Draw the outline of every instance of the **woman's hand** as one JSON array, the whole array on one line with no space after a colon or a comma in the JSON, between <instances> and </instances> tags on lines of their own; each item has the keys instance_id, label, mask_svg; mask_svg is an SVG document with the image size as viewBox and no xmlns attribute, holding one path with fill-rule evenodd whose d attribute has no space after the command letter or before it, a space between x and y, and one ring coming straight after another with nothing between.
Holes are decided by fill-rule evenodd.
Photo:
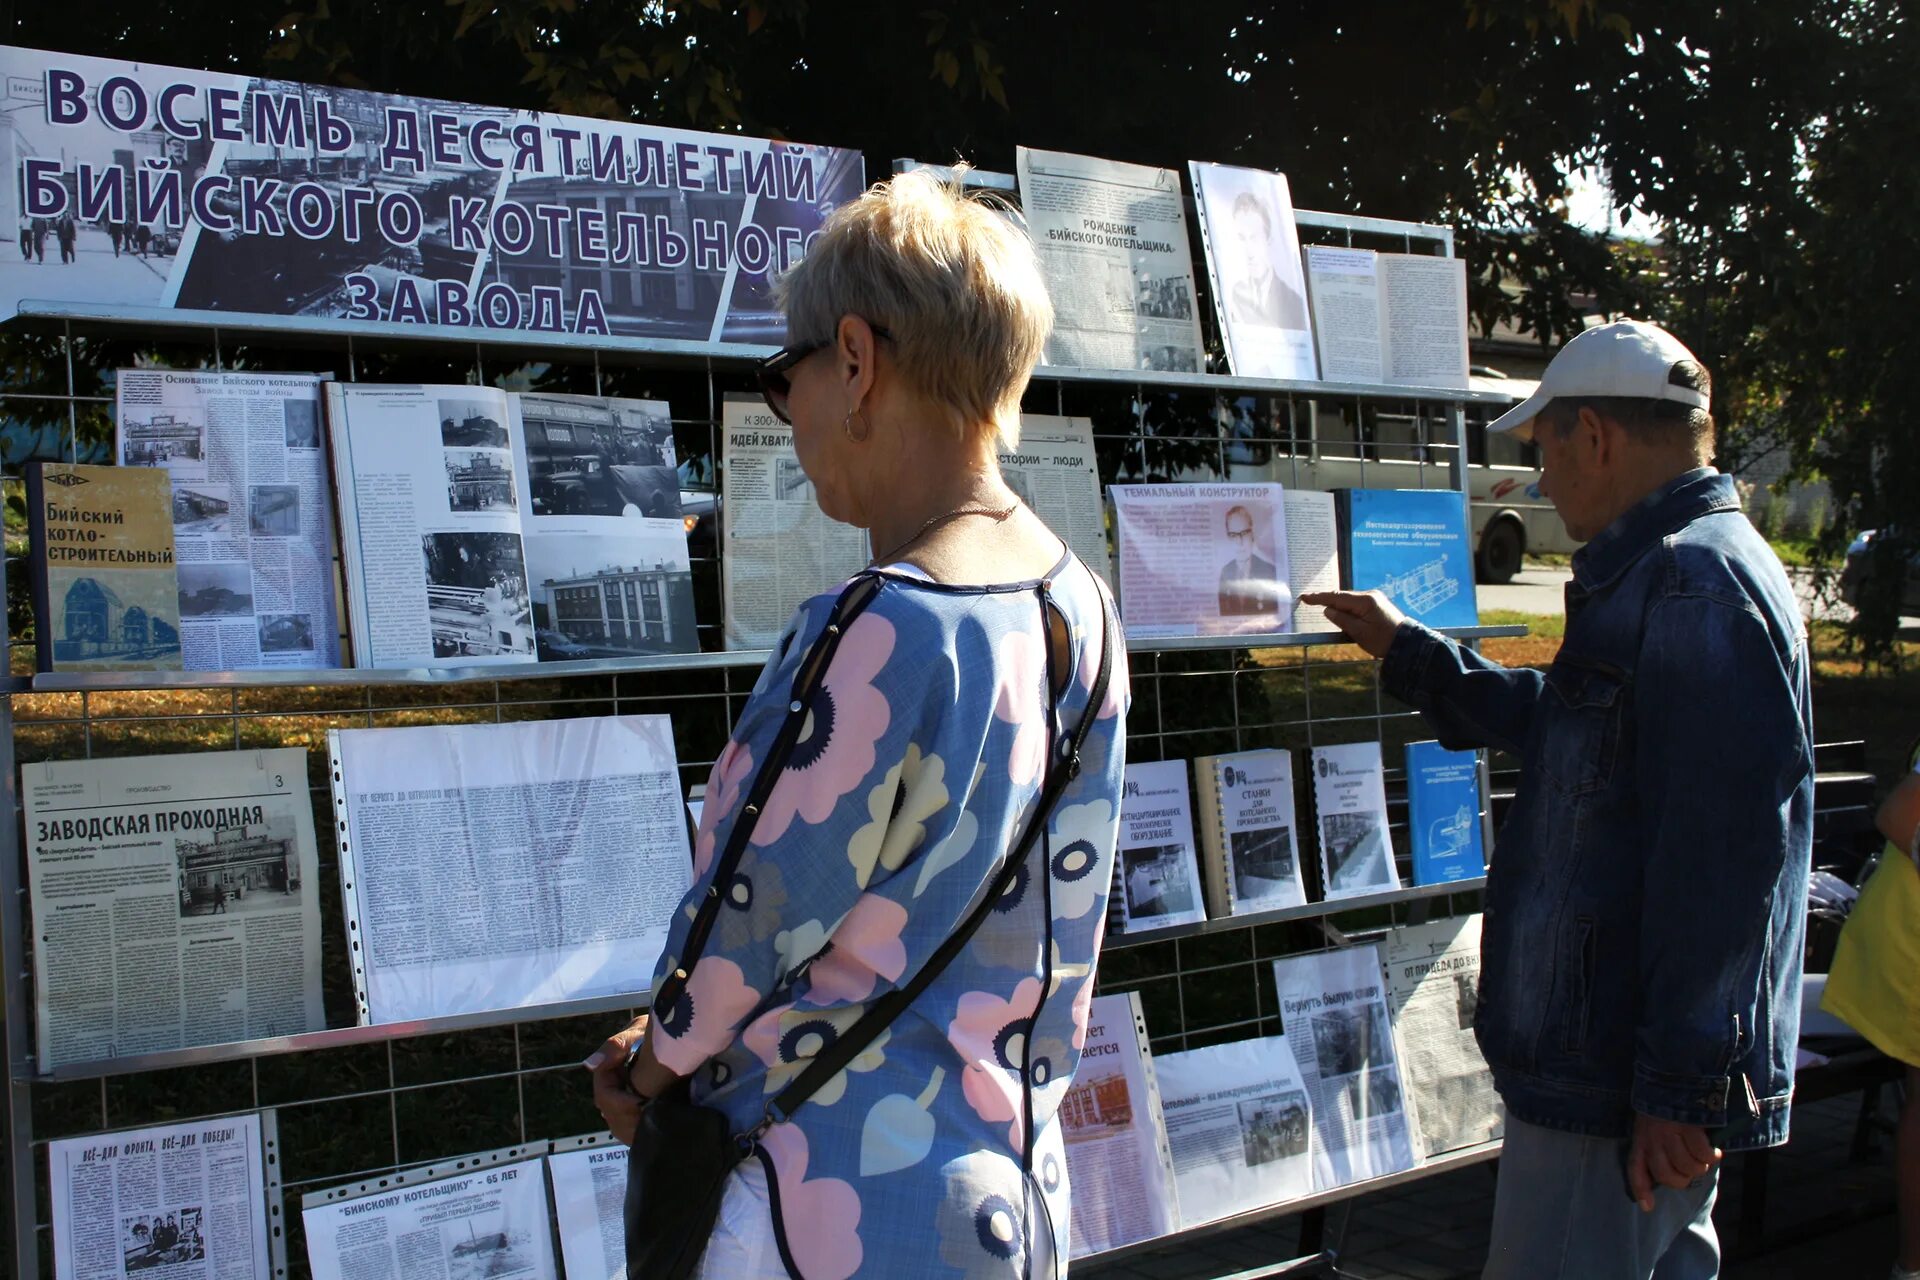
<instances>
[{"instance_id":1,"label":"woman's hand","mask_svg":"<svg viewBox=\"0 0 1920 1280\"><path fill-rule=\"evenodd\" d=\"M642 1015L607 1040L581 1064L591 1072L594 1102L613 1135L625 1146L632 1143L643 1104L629 1084L625 1067L628 1054L635 1042L644 1036L648 1022L647 1015Z\"/></svg>"}]
</instances>

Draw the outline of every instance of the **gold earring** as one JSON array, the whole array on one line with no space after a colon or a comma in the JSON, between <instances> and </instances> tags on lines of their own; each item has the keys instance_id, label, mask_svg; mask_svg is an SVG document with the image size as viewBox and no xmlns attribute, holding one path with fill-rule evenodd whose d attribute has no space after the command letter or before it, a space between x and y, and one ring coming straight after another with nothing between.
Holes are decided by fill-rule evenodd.
<instances>
[{"instance_id":1,"label":"gold earring","mask_svg":"<svg viewBox=\"0 0 1920 1280\"><path fill-rule=\"evenodd\" d=\"M864 443L871 435L871 424L862 411L857 408L849 409L843 421L843 431L849 441L857 444ZM861 417L863 424L863 432L856 436L852 429L852 421L857 413Z\"/></svg>"}]
</instances>

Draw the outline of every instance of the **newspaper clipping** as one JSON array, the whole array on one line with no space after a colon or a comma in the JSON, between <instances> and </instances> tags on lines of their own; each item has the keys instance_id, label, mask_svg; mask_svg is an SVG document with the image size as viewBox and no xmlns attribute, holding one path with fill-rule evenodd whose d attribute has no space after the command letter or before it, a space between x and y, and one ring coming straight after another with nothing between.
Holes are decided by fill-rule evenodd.
<instances>
[{"instance_id":1,"label":"newspaper clipping","mask_svg":"<svg viewBox=\"0 0 1920 1280\"><path fill-rule=\"evenodd\" d=\"M260 1114L249 1114L55 1141L48 1152L56 1280L128 1280L133 1277L173 1280L266 1280L275 1273L269 1244Z\"/></svg>"},{"instance_id":2,"label":"newspaper clipping","mask_svg":"<svg viewBox=\"0 0 1920 1280\"><path fill-rule=\"evenodd\" d=\"M1072 1210L1072 1254L1076 1258L1173 1232L1178 1226L1170 1152L1160 1112L1154 1062L1149 1053L1137 992L1095 997L1091 1003L1081 1064L1058 1112L1065 1140Z\"/></svg>"},{"instance_id":3,"label":"newspaper clipping","mask_svg":"<svg viewBox=\"0 0 1920 1280\"><path fill-rule=\"evenodd\" d=\"M1410 1168L1414 1162L1401 1065L1396 1061L1378 949L1373 944L1275 960L1274 969L1284 1033L1313 1101L1315 1190L1324 1190Z\"/></svg>"},{"instance_id":4,"label":"newspaper clipping","mask_svg":"<svg viewBox=\"0 0 1920 1280\"><path fill-rule=\"evenodd\" d=\"M323 1028L315 834L304 750L286 749L32 764L22 767L30 889L40 958L35 967L39 1068L164 1050L302 1033Z\"/></svg>"},{"instance_id":5,"label":"newspaper clipping","mask_svg":"<svg viewBox=\"0 0 1920 1280\"><path fill-rule=\"evenodd\" d=\"M358 1280L558 1280L551 1244L552 1227L541 1160L534 1159L478 1169L461 1175L397 1187L333 1204L307 1204L303 1216L312 1275Z\"/></svg>"},{"instance_id":6,"label":"newspaper clipping","mask_svg":"<svg viewBox=\"0 0 1920 1280\"><path fill-rule=\"evenodd\" d=\"M730 650L766 649L775 644L799 603L849 578L867 564L871 554L865 530L830 519L817 506L814 488L795 455L792 428L778 420L759 400L729 399L723 405L722 507L726 551L721 557L726 647Z\"/></svg>"},{"instance_id":7,"label":"newspaper clipping","mask_svg":"<svg viewBox=\"0 0 1920 1280\"><path fill-rule=\"evenodd\" d=\"M354 966L362 1023L382 1023L645 991L675 908L690 885L691 857L669 718L652 714L497 725L449 725L331 732L350 922L362 944Z\"/></svg>"},{"instance_id":8,"label":"newspaper clipping","mask_svg":"<svg viewBox=\"0 0 1920 1280\"><path fill-rule=\"evenodd\" d=\"M1480 968L1481 916L1473 915L1392 930L1385 939L1389 1002L1423 1159L1501 1137L1504 1130L1504 1113L1473 1032Z\"/></svg>"},{"instance_id":9,"label":"newspaper clipping","mask_svg":"<svg viewBox=\"0 0 1920 1280\"><path fill-rule=\"evenodd\" d=\"M1203 921L1206 917L1199 877L1186 761L1136 762L1126 765L1116 871L1119 881L1112 899L1119 904L1121 926L1127 932Z\"/></svg>"},{"instance_id":10,"label":"newspaper clipping","mask_svg":"<svg viewBox=\"0 0 1920 1280\"><path fill-rule=\"evenodd\" d=\"M1055 307L1055 325L1045 356L1049 364L1100 369L1199 372L1203 366L1203 350L1179 172L1021 147L1016 160L1024 210Z\"/></svg>"},{"instance_id":11,"label":"newspaper clipping","mask_svg":"<svg viewBox=\"0 0 1920 1280\"><path fill-rule=\"evenodd\" d=\"M1395 862L1386 809L1381 748L1377 740L1312 748L1314 801L1319 831L1324 899L1329 901L1399 889L1401 884Z\"/></svg>"},{"instance_id":12,"label":"newspaper clipping","mask_svg":"<svg viewBox=\"0 0 1920 1280\"><path fill-rule=\"evenodd\" d=\"M320 431L320 375L197 371L123 370L117 374L117 457L122 465L164 467L171 480L184 668L197 671L339 667L339 627L335 606L333 500Z\"/></svg>"},{"instance_id":13,"label":"newspaper clipping","mask_svg":"<svg viewBox=\"0 0 1920 1280\"><path fill-rule=\"evenodd\" d=\"M1021 415L1021 439L1017 448L1002 447L999 457L1002 476L1019 497L1066 542L1069 548L1098 576L1111 587L1110 561L1091 420L1045 415Z\"/></svg>"},{"instance_id":14,"label":"newspaper clipping","mask_svg":"<svg viewBox=\"0 0 1920 1280\"><path fill-rule=\"evenodd\" d=\"M1276 483L1226 484L1179 484L1116 485L1111 488L1119 548L1120 604L1128 635L1142 638L1285 633L1292 627L1293 597L1283 487Z\"/></svg>"},{"instance_id":15,"label":"newspaper clipping","mask_svg":"<svg viewBox=\"0 0 1920 1280\"><path fill-rule=\"evenodd\" d=\"M627 1280L624 1207L629 1149L603 1134L597 1144L551 1154L545 1159L552 1185L564 1270L567 1280Z\"/></svg>"},{"instance_id":16,"label":"newspaper clipping","mask_svg":"<svg viewBox=\"0 0 1920 1280\"><path fill-rule=\"evenodd\" d=\"M1172 1150L1183 1228L1303 1197L1314 1190L1313 1107L1285 1037L1269 1037L1222 1044L1156 1058L1155 1066L1160 1080L1167 1133Z\"/></svg>"},{"instance_id":17,"label":"newspaper clipping","mask_svg":"<svg viewBox=\"0 0 1920 1280\"><path fill-rule=\"evenodd\" d=\"M1314 380L1318 375L1299 246L1287 178L1279 173L1191 161L1190 165L1214 299L1234 374L1292 380Z\"/></svg>"}]
</instances>

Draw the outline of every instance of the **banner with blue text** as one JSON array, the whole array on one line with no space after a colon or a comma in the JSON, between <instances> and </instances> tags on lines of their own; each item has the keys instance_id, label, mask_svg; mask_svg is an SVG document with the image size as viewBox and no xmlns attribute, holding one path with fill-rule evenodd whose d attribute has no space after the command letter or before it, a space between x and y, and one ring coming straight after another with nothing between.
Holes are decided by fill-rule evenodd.
<instances>
[{"instance_id":1,"label":"banner with blue text","mask_svg":"<svg viewBox=\"0 0 1920 1280\"><path fill-rule=\"evenodd\" d=\"M865 179L858 151L377 93L0 46L0 136L18 245L0 247L0 319L26 312L219 323L330 332L417 331L423 336L620 344L618 340L779 345L785 333L769 281L799 258L833 207L859 194Z\"/></svg>"}]
</instances>

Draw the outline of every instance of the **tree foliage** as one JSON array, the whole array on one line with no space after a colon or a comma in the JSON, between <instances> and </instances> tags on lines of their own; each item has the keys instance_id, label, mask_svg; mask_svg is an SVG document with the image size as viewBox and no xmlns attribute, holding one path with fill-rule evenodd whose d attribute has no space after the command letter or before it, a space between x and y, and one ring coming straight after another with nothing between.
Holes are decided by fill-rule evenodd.
<instances>
[{"instance_id":1,"label":"tree foliage","mask_svg":"<svg viewBox=\"0 0 1920 1280\"><path fill-rule=\"evenodd\" d=\"M1554 344L1592 313L1646 315L1669 322L1717 371L1716 406L1733 457L1750 440L1784 443L1802 469L1823 471L1837 490L1830 549L1859 527L1895 521L1919 478L1920 450L1900 428L1915 372L1907 308L1915 283L1916 39L1904 0L1406 0L1363 7L1300 0L1255 7L1111 0L1101 7L803 0L293 0L285 13L208 0L137 6L124 0L72 0L64 5L16 6L10 39L21 44L515 106L859 146L879 168L896 156L1010 169L1019 143L1166 165L1197 158L1283 170L1300 206L1454 223L1473 271L1471 305L1482 325L1509 324ZM1604 172L1631 221L1660 229L1658 251L1600 237L1568 220L1567 171L1587 165Z\"/></svg>"}]
</instances>

